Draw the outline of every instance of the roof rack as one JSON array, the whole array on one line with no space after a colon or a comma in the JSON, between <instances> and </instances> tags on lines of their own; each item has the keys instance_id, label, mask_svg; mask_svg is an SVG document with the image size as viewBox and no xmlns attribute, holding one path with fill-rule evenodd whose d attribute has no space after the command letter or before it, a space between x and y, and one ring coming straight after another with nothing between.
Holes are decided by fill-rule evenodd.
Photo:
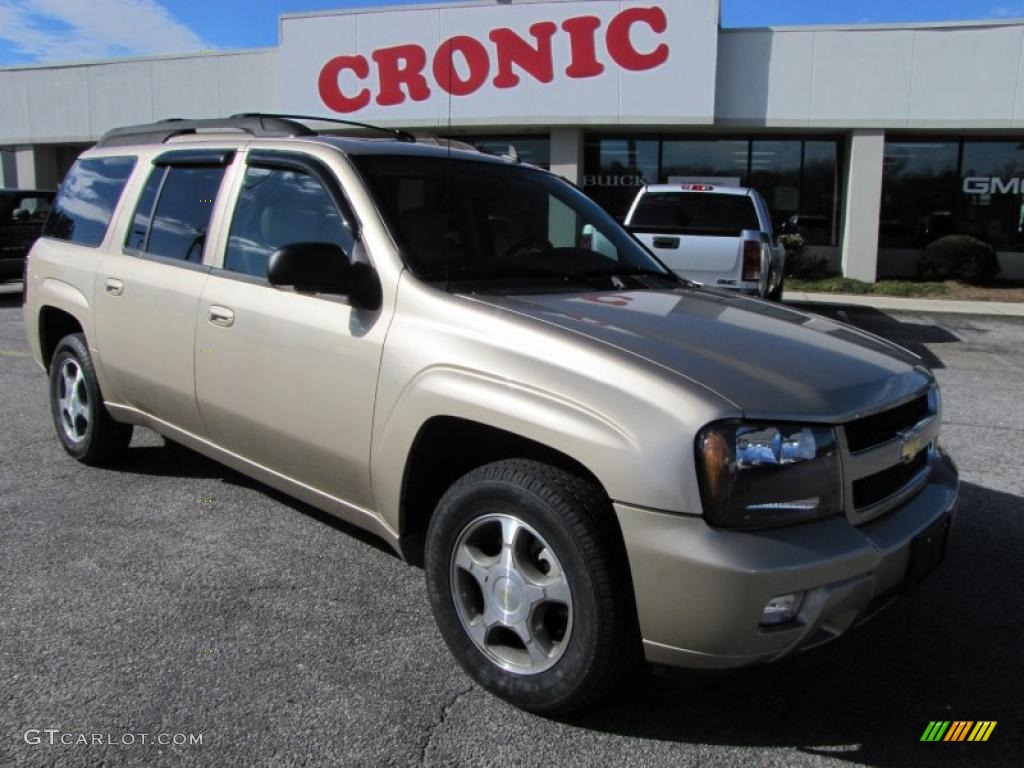
<instances>
[{"instance_id":1,"label":"roof rack","mask_svg":"<svg viewBox=\"0 0 1024 768\"><path fill-rule=\"evenodd\" d=\"M103 135L96 146L101 147L122 146L132 144L163 143L174 136L194 134L207 130L239 130L254 137L267 138L278 138L316 135L316 132L299 122L269 116L237 115L226 119L192 119L171 118L148 124L143 124L114 129Z\"/></svg>"},{"instance_id":2,"label":"roof rack","mask_svg":"<svg viewBox=\"0 0 1024 768\"><path fill-rule=\"evenodd\" d=\"M299 120L338 124L386 133L403 142L415 142L417 137L406 131L381 127L360 122L308 115L241 113L228 118L200 119L169 118L151 123L124 127L111 130L104 134L97 143L96 147L111 147L135 144L164 143L175 136L197 134L203 131L231 130L240 131L256 138L284 138L320 135Z\"/></svg>"},{"instance_id":3,"label":"roof rack","mask_svg":"<svg viewBox=\"0 0 1024 768\"><path fill-rule=\"evenodd\" d=\"M322 122L360 128L388 134L403 142L416 142L417 138L410 132L400 129L387 128L367 123L343 119L311 115L268 113L242 113L232 116L232 118L254 118L277 119L287 121L300 120Z\"/></svg>"}]
</instances>

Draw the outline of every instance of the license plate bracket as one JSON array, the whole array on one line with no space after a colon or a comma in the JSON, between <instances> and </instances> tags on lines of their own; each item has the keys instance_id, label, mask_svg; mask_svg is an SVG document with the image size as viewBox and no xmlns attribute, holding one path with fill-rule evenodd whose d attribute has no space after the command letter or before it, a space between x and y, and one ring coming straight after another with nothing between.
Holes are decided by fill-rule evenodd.
<instances>
[{"instance_id":1,"label":"license plate bracket","mask_svg":"<svg viewBox=\"0 0 1024 768\"><path fill-rule=\"evenodd\" d=\"M945 514L914 539L911 545L909 563L906 577L904 583L904 591L910 591L918 586L941 565L945 558L952 519L952 514Z\"/></svg>"}]
</instances>

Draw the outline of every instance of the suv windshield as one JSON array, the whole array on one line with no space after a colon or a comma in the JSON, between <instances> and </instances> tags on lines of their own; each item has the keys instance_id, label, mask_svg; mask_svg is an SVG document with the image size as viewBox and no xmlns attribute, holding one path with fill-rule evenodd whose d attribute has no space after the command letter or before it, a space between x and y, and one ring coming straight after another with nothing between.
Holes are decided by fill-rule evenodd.
<instances>
[{"instance_id":1,"label":"suv windshield","mask_svg":"<svg viewBox=\"0 0 1024 768\"><path fill-rule=\"evenodd\" d=\"M369 185L410 269L422 280L458 283L481 281L496 289L507 283L518 288L530 282L543 286L570 283L601 289L639 286L675 284L679 282L596 204L554 175L528 167L433 157L391 156L352 156Z\"/></svg>"},{"instance_id":2,"label":"suv windshield","mask_svg":"<svg viewBox=\"0 0 1024 768\"><path fill-rule=\"evenodd\" d=\"M761 230L756 210L751 198L746 195L707 193L701 192L651 192L642 196L629 223L631 228L663 234L734 237L740 236L743 230Z\"/></svg>"}]
</instances>

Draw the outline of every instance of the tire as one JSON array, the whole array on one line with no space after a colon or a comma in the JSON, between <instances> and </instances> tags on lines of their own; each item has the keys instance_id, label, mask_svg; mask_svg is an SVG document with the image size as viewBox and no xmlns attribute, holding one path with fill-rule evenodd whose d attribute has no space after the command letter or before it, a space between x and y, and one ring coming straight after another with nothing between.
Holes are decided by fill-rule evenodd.
<instances>
[{"instance_id":1,"label":"tire","mask_svg":"<svg viewBox=\"0 0 1024 768\"><path fill-rule=\"evenodd\" d=\"M639 633L624 548L607 497L592 483L552 466L529 460L507 460L477 468L456 482L441 498L428 528L425 558L426 579L435 619L447 644L464 670L485 689L521 708L544 715L564 715L589 706L616 688L632 672L641 671ZM523 642L524 631L531 643Z\"/></svg>"},{"instance_id":2,"label":"tire","mask_svg":"<svg viewBox=\"0 0 1024 768\"><path fill-rule=\"evenodd\" d=\"M51 411L58 437L67 453L84 464L100 466L112 464L125 453L132 436L133 426L115 422L105 407L93 364L84 336L79 333L66 336L58 344L50 364L50 393Z\"/></svg>"},{"instance_id":3,"label":"tire","mask_svg":"<svg viewBox=\"0 0 1024 768\"><path fill-rule=\"evenodd\" d=\"M783 276L776 288L767 295L768 300L778 303L782 302L785 280Z\"/></svg>"}]
</instances>

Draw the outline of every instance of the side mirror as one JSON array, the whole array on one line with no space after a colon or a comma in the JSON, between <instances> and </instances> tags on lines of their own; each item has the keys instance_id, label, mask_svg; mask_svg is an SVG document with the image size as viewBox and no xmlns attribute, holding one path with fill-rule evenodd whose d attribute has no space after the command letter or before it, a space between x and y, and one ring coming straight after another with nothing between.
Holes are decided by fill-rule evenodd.
<instances>
[{"instance_id":1,"label":"side mirror","mask_svg":"<svg viewBox=\"0 0 1024 768\"><path fill-rule=\"evenodd\" d=\"M21 222L25 222L30 220L31 214L29 210L24 208L18 208L13 211L12 217L14 221Z\"/></svg>"},{"instance_id":2,"label":"side mirror","mask_svg":"<svg viewBox=\"0 0 1024 768\"><path fill-rule=\"evenodd\" d=\"M374 269L365 263L350 263L349 256L342 248L333 243L317 242L286 244L271 254L268 265L268 280L274 287L291 287L301 293L316 293L346 296L356 308L375 310L380 307L382 298L381 285Z\"/></svg>"}]
</instances>

